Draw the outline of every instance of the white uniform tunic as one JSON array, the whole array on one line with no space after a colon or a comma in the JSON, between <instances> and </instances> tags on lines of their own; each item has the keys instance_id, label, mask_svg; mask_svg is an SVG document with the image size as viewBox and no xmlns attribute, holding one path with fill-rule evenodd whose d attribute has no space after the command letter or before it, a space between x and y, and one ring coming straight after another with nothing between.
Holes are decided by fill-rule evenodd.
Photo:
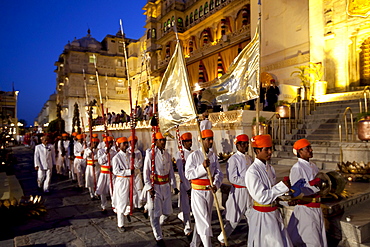
<instances>
[{"instance_id":1,"label":"white uniform tunic","mask_svg":"<svg viewBox=\"0 0 370 247\"><path fill-rule=\"evenodd\" d=\"M141 194L143 187L143 181L142 177L141 170L143 166L143 160L141 151L135 148L135 152L134 150L135 156L135 160L134 164L135 170L134 189L134 191L135 191L133 200L135 209L136 208L140 208L139 197L140 193ZM131 147L130 147L126 150L128 150L129 158L131 158Z\"/></svg>"},{"instance_id":2,"label":"white uniform tunic","mask_svg":"<svg viewBox=\"0 0 370 247\"><path fill-rule=\"evenodd\" d=\"M245 178L246 172L250 166L253 162L252 158L248 154L244 154L238 151L230 157L227 164L227 175L228 179L232 185L230 191L225 207L225 231L228 238L236 227L240 221L243 214L246 218L248 213L253 204L252 199L249 194L245 184ZM224 241L223 234L222 233L218 236L218 240L223 243Z\"/></svg>"},{"instance_id":3,"label":"white uniform tunic","mask_svg":"<svg viewBox=\"0 0 370 247\"><path fill-rule=\"evenodd\" d=\"M129 198L130 194L130 179L131 175L130 162L130 158L128 153L121 150L113 157L112 162L112 171L116 178L114 183L113 198L114 202L112 203L115 207L117 213L118 227L124 226L124 213L126 209L130 202Z\"/></svg>"},{"instance_id":4,"label":"white uniform tunic","mask_svg":"<svg viewBox=\"0 0 370 247\"><path fill-rule=\"evenodd\" d=\"M168 177L167 179L158 179L161 180L166 180L168 181L161 184L154 183L154 188L155 192L154 203L152 199L148 194L148 210L152 227L153 233L156 240L159 240L163 238L162 232L159 220L159 218L163 215L167 216L173 213L171 197L171 186L176 189L176 180L174 174L171 156L165 149L162 153L156 146L155 151L155 167L154 174L156 175ZM147 149L144 164L144 172L143 170L145 187L148 188L152 188L151 181L151 149Z\"/></svg>"},{"instance_id":5,"label":"white uniform tunic","mask_svg":"<svg viewBox=\"0 0 370 247\"><path fill-rule=\"evenodd\" d=\"M184 166L183 161L181 157L181 153L179 152L178 151L176 163L177 164L178 174L180 178L180 189L178 205L181 211L184 224L185 224L184 231L185 235L191 233L190 210L190 205L189 196L187 192L191 189L191 186L189 180L185 177L184 170ZM192 151L186 150L188 149L182 149L184 150L184 154L185 162Z\"/></svg>"},{"instance_id":6,"label":"white uniform tunic","mask_svg":"<svg viewBox=\"0 0 370 247\"><path fill-rule=\"evenodd\" d=\"M293 246L284 226L282 217L278 209L271 212L261 212L253 208L252 207L249 217L249 224L248 245L249 247L258 246L268 247L270 246L274 247L281 246ZM276 178L275 171L269 164L264 164L263 162L256 158L253 163L246 172L245 183L250 195L255 202L259 204L266 205L273 204L276 198L289 191L289 188L281 181L275 185Z\"/></svg>"},{"instance_id":7,"label":"white uniform tunic","mask_svg":"<svg viewBox=\"0 0 370 247\"><path fill-rule=\"evenodd\" d=\"M85 177L85 188L89 188L91 196L94 196L93 192L94 193L96 189L97 183L100 173L100 166L98 162L98 149L94 149L94 160L92 160L92 156L93 152L92 152L91 148L86 148L84 152L84 156L83 156L86 160L86 164L87 164L86 168ZM95 171L95 177L94 174L94 169Z\"/></svg>"},{"instance_id":8,"label":"white uniform tunic","mask_svg":"<svg viewBox=\"0 0 370 247\"><path fill-rule=\"evenodd\" d=\"M295 247L296 246L318 247L320 246L327 247L327 242L324 221L322 211L320 207L310 207L310 203L305 205L296 205L288 225L288 232ZM290 176L291 185L293 184L302 178L306 181L305 187L300 190L307 196L317 193L320 190L314 186L309 186L309 181L313 180L319 171L316 165L298 157L298 162L291 167Z\"/></svg>"},{"instance_id":9,"label":"white uniform tunic","mask_svg":"<svg viewBox=\"0 0 370 247\"><path fill-rule=\"evenodd\" d=\"M79 187L83 187L84 185L84 179L83 177L85 173L86 167L86 160L83 158L83 154L84 148L83 144L77 141L74 145L74 154L75 158L74 161L74 171L77 175L77 178Z\"/></svg>"},{"instance_id":10,"label":"white uniform tunic","mask_svg":"<svg viewBox=\"0 0 370 247\"><path fill-rule=\"evenodd\" d=\"M98 150L98 162L101 166L101 173L100 173L97 185L97 189L96 193L99 195L106 195L111 194L109 195L113 196L111 188L111 181L113 186L114 182L113 177L109 171L111 168L110 166L109 168L108 157L106 153L106 148L103 148ZM110 158L112 161L113 157L117 154L117 152L113 146L110 150ZM112 177L112 182L111 180Z\"/></svg>"},{"instance_id":11,"label":"white uniform tunic","mask_svg":"<svg viewBox=\"0 0 370 247\"><path fill-rule=\"evenodd\" d=\"M37 176L38 187L43 189L46 192L50 191L49 190L50 182L51 178L53 165L55 165L55 149L53 145L49 144L46 145L42 144L38 144L40 145L36 145L35 149L34 158L34 167L38 167Z\"/></svg>"},{"instance_id":12,"label":"white uniform tunic","mask_svg":"<svg viewBox=\"0 0 370 247\"><path fill-rule=\"evenodd\" d=\"M191 206L195 221L195 228L192 242L191 246L199 246L199 236L202 241L204 247L211 246L211 239L212 233L211 222L213 203L214 199L211 190L198 190L193 188L191 194ZM200 179L208 180L207 172L203 165L204 160L204 156L201 150L197 150L190 154L186 161L185 173L185 177L189 180ZM223 175L220 169L220 165L218 161L217 156L210 150L207 155L208 159L210 160L210 164L209 168L213 177L213 183L218 189L222 183Z\"/></svg>"},{"instance_id":13,"label":"white uniform tunic","mask_svg":"<svg viewBox=\"0 0 370 247\"><path fill-rule=\"evenodd\" d=\"M60 174L66 174L67 171L70 165L68 164L70 163L69 156L70 156L69 151L69 145L70 141L68 140L59 140L58 143L58 155L56 163L57 173ZM63 148L61 147L64 147L64 156L62 156L63 152Z\"/></svg>"}]
</instances>

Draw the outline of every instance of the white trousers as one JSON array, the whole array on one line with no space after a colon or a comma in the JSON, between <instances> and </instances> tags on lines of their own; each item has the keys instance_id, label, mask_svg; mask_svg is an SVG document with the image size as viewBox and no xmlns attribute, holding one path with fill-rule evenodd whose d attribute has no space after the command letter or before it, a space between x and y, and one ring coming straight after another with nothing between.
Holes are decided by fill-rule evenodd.
<instances>
[{"instance_id":1,"label":"white trousers","mask_svg":"<svg viewBox=\"0 0 370 247\"><path fill-rule=\"evenodd\" d=\"M42 170L39 167L37 174L37 178L38 186L39 188L43 188L44 191L48 191L49 189L51 178L52 173L52 169Z\"/></svg>"}]
</instances>

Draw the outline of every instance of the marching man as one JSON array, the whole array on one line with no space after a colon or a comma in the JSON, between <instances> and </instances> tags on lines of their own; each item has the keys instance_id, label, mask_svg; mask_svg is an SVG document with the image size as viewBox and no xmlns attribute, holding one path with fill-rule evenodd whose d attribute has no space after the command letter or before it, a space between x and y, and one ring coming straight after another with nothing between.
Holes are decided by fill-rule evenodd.
<instances>
[{"instance_id":1,"label":"marching man","mask_svg":"<svg viewBox=\"0 0 370 247\"><path fill-rule=\"evenodd\" d=\"M322 210L320 206L320 198L318 195L319 189L313 185L315 185L321 181L315 177L319 171L316 165L310 162L309 159L313 157L313 151L310 142L305 139L300 139L293 144L293 152L298 158L298 162L293 165L290 172L290 179L291 183L295 183L301 179L305 179L306 182L301 190L304 195L303 199L299 201L295 207L287 228L294 246L321 247L327 247L327 242Z\"/></svg>"},{"instance_id":2,"label":"marching man","mask_svg":"<svg viewBox=\"0 0 370 247\"><path fill-rule=\"evenodd\" d=\"M245 183L250 195L254 201L253 206L249 215L249 223L248 246L262 246L267 247L284 246L293 246L291 241L284 226L282 217L279 211L275 200L278 196L284 195L285 193L290 191L288 182L281 181L275 185L276 180L275 169L267 162L271 160L272 152L272 140L270 135L257 135L251 139L252 146L256 155L256 157L253 163L246 172ZM301 187L302 181L298 181L291 189L291 194L293 197L297 196L301 193L299 189Z\"/></svg>"},{"instance_id":3,"label":"marching man","mask_svg":"<svg viewBox=\"0 0 370 247\"><path fill-rule=\"evenodd\" d=\"M42 143L35 146L34 161L35 170L37 171L37 181L39 189L44 191L45 193L49 193L49 189L51 178L52 173L53 165L55 165L55 150L53 145L52 144L48 144L48 137L44 136L40 138Z\"/></svg>"},{"instance_id":4,"label":"marching man","mask_svg":"<svg viewBox=\"0 0 370 247\"><path fill-rule=\"evenodd\" d=\"M85 160L86 158L87 167L86 165L85 180L85 187L88 188L91 200L95 200L97 198L95 194L96 186L97 188L97 183L100 173L100 166L98 162L98 151L97 147L99 143L99 139L97 138L92 138L91 141L91 147L87 147L85 150L84 155ZM95 173L94 175L94 171L95 169Z\"/></svg>"},{"instance_id":5,"label":"marching man","mask_svg":"<svg viewBox=\"0 0 370 247\"><path fill-rule=\"evenodd\" d=\"M170 154L165 150L166 140L160 132L156 132L155 135L155 160L154 173L152 176L152 154L151 149L147 149L144 164L144 179L145 187L150 188L147 204L151 224L154 236L159 246L165 246L161 226L167 217L173 212L172 208L171 193L171 185L177 195L178 191L176 185L176 181L172 164L172 160ZM153 176L154 182L154 188L152 188L151 177Z\"/></svg>"},{"instance_id":6,"label":"marching man","mask_svg":"<svg viewBox=\"0 0 370 247\"><path fill-rule=\"evenodd\" d=\"M67 133L63 133L62 135L62 139L58 141L58 154L56 166L57 174L60 175L66 175L68 170L70 161L69 158L69 145L70 141L68 139L68 135Z\"/></svg>"},{"instance_id":7,"label":"marching man","mask_svg":"<svg viewBox=\"0 0 370 247\"><path fill-rule=\"evenodd\" d=\"M134 150L134 155L135 163L134 161L135 172L134 187L134 191L135 191L133 199L134 203L134 208L139 208L141 207L139 201L139 195L141 194L143 187L142 177L141 173L141 169L143 166L143 160L141 151L137 149L136 144L138 140L137 136L135 136L134 141L131 135L128 139L129 145L128 149L129 157L131 157L131 142L134 142L135 149Z\"/></svg>"},{"instance_id":8,"label":"marching man","mask_svg":"<svg viewBox=\"0 0 370 247\"><path fill-rule=\"evenodd\" d=\"M247 135L241 134L235 138L234 143L238 151L228 159L227 168L227 173L228 179L232 185L225 207L225 221L226 219L225 228L226 235L228 238L237 226L241 219L243 214L247 219L247 213L249 213L249 210L252 205L252 200L245 185L245 176L246 172L250 166L253 162L252 158L247 154L249 146L249 139ZM217 237L222 246L224 243L224 238L222 233Z\"/></svg>"},{"instance_id":9,"label":"marching man","mask_svg":"<svg viewBox=\"0 0 370 247\"><path fill-rule=\"evenodd\" d=\"M109 195L113 198L113 175L111 170L112 168L109 161L108 160L108 153L110 154L110 158L112 161L113 157L118 153L114 147L113 148L114 140L112 136L107 136L109 137L105 137L108 143L108 145L98 150L98 162L101 166L101 169L97 185L97 189L96 194L101 196L101 203L102 213L107 213L106 209L107 205L107 196Z\"/></svg>"},{"instance_id":10,"label":"marching man","mask_svg":"<svg viewBox=\"0 0 370 247\"><path fill-rule=\"evenodd\" d=\"M113 157L112 162L112 170L114 175L116 176L114 186L113 196L114 204L117 215L118 232L122 233L126 231L125 227L125 223L124 214L126 212L130 202L129 200L130 192L130 178L133 173L134 175L134 170L130 170L130 155L126 152L128 147L128 141L126 137L121 137L116 140L119 146L120 151Z\"/></svg>"},{"instance_id":11,"label":"marching man","mask_svg":"<svg viewBox=\"0 0 370 247\"><path fill-rule=\"evenodd\" d=\"M201 136L205 152L208 158L205 160L202 150L197 150L191 153L186 161L185 172L185 177L189 180L191 180L192 191L191 192L191 206L195 221L195 224L193 238L189 246L200 246L201 241L204 247L208 247L211 246L211 239L212 235L211 220L213 203L214 199L211 190L216 191L221 186L223 177L217 157L211 150L213 143L213 131L208 129L201 131ZM213 178L213 184L211 185L207 175L207 167L209 167Z\"/></svg>"},{"instance_id":12,"label":"marching man","mask_svg":"<svg viewBox=\"0 0 370 247\"><path fill-rule=\"evenodd\" d=\"M78 188L82 190L84 185L84 178L86 166L86 161L83 156L85 147L84 146L84 136L83 134L79 134L78 136L77 134L77 141L74 145L74 157L75 155L74 164L74 169L77 176L78 186Z\"/></svg>"},{"instance_id":13,"label":"marching man","mask_svg":"<svg viewBox=\"0 0 370 247\"><path fill-rule=\"evenodd\" d=\"M190 210L190 203L189 196L191 192L191 186L189 180L185 176L184 172L185 168L185 165L181 156L180 150L178 153L176 162L179 176L180 178L180 183L179 204L180 212L178 216L184 223L184 232L186 236L190 235L192 231L191 229ZM184 155L184 161L186 162L187 158L192 152L191 148L192 144L192 134L189 132L181 135L180 139L182 143Z\"/></svg>"}]
</instances>

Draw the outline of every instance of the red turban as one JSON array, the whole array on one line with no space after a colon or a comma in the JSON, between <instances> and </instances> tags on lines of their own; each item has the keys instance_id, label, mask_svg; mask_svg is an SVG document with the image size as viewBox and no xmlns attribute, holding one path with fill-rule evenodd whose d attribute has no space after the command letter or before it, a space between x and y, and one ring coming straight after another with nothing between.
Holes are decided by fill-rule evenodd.
<instances>
[{"instance_id":1,"label":"red turban","mask_svg":"<svg viewBox=\"0 0 370 247\"><path fill-rule=\"evenodd\" d=\"M162 133L158 132L156 133L155 134L155 138L156 140L165 139L165 137L163 137Z\"/></svg>"},{"instance_id":2,"label":"red turban","mask_svg":"<svg viewBox=\"0 0 370 247\"><path fill-rule=\"evenodd\" d=\"M128 141L129 143L132 139L133 141L132 135L128 137ZM137 141L138 139L138 137L136 135L134 139Z\"/></svg>"},{"instance_id":3,"label":"red turban","mask_svg":"<svg viewBox=\"0 0 370 247\"><path fill-rule=\"evenodd\" d=\"M311 145L311 143L306 139L301 139L299 140L298 140L294 143L293 148L293 149L298 150L299 150L307 146Z\"/></svg>"},{"instance_id":4,"label":"red turban","mask_svg":"<svg viewBox=\"0 0 370 247\"><path fill-rule=\"evenodd\" d=\"M180 138L180 139L184 141L187 140L192 140L192 134L189 132L182 134Z\"/></svg>"},{"instance_id":5,"label":"red turban","mask_svg":"<svg viewBox=\"0 0 370 247\"><path fill-rule=\"evenodd\" d=\"M120 144L121 143L128 142L128 139L125 137L121 137L117 139L116 142Z\"/></svg>"},{"instance_id":6,"label":"red turban","mask_svg":"<svg viewBox=\"0 0 370 247\"><path fill-rule=\"evenodd\" d=\"M201 134L202 138L214 137L213 136L213 131L209 129L206 129L202 131Z\"/></svg>"},{"instance_id":7,"label":"red turban","mask_svg":"<svg viewBox=\"0 0 370 247\"><path fill-rule=\"evenodd\" d=\"M248 135L244 134L240 134L242 135L239 135L235 138L234 143L235 144L239 142L248 142L249 140Z\"/></svg>"},{"instance_id":8,"label":"red turban","mask_svg":"<svg viewBox=\"0 0 370 247\"><path fill-rule=\"evenodd\" d=\"M264 135L260 135L254 136L251 140L252 147L256 148L271 147L272 147L272 140L270 135L266 134Z\"/></svg>"}]
</instances>

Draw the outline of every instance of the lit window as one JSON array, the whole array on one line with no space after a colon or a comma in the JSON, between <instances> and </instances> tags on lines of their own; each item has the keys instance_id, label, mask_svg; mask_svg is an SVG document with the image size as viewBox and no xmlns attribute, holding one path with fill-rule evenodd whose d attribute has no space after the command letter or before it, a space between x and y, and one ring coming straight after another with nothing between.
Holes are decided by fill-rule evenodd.
<instances>
[{"instance_id":1,"label":"lit window","mask_svg":"<svg viewBox=\"0 0 370 247\"><path fill-rule=\"evenodd\" d=\"M210 10L213 10L214 8L214 0L211 0L210 3Z\"/></svg>"},{"instance_id":2,"label":"lit window","mask_svg":"<svg viewBox=\"0 0 370 247\"><path fill-rule=\"evenodd\" d=\"M156 30L154 27L152 30L152 38L155 39L156 37Z\"/></svg>"},{"instance_id":3,"label":"lit window","mask_svg":"<svg viewBox=\"0 0 370 247\"><path fill-rule=\"evenodd\" d=\"M183 27L183 22L182 18L178 18L178 25L179 27Z\"/></svg>"},{"instance_id":4,"label":"lit window","mask_svg":"<svg viewBox=\"0 0 370 247\"><path fill-rule=\"evenodd\" d=\"M207 14L209 12L209 8L208 3L207 1L204 6L204 14Z\"/></svg>"},{"instance_id":5,"label":"lit window","mask_svg":"<svg viewBox=\"0 0 370 247\"><path fill-rule=\"evenodd\" d=\"M199 18L203 16L203 6L200 6L199 11Z\"/></svg>"},{"instance_id":6,"label":"lit window","mask_svg":"<svg viewBox=\"0 0 370 247\"><path fill-rule=\"evenodd\" d=\"M198 18L198 12L197 8L194 12L194 20L197 20Z\"/></svg>"},{"instance_id":7,"label":"lit window","mask_svg":"<svg viewBox=\"0 0 370 247\"><path fill-rule=\"evenodd\" d=\"M193 13L191 11L190 16L190 24L193 23Z\"/></svg>"},{"instance_id":8,"label":"lit window","mask_svg":"<svg viewBox=\"0 0 370 247\"><path fill-rule=\"evenodd\" d=\"M94 59L95 60L93 55L90 55L89 58L89 63L94 63Z\"/></svg>"},{"instance_id":9,"label":"lit window","mask_svg":"<svg viewBox=\"0 0 370 247\"><path fill-rule=\"evenodd\" d=\"M175 22L174 16L172 16L171 21L171 26L174 26Z\"/></svg>"}]
</instances>

